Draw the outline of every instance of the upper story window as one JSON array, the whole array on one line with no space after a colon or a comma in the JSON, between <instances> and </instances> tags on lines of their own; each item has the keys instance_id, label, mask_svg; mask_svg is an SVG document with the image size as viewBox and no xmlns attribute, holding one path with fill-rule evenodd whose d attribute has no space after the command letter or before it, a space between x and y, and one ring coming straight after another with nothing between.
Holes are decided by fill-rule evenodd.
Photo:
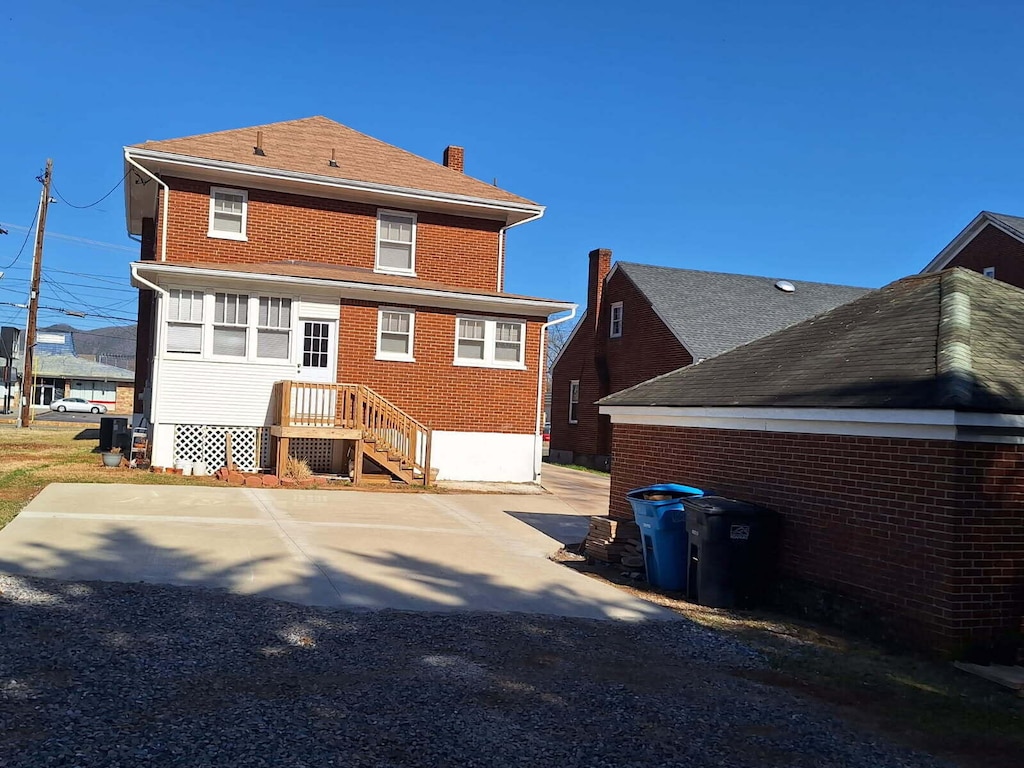
<instances>
[{"instance_id":1,"label":"upper story window","mask_svg":"<svg viewBox=\"0 0 1024 768\"><path fill-rule=\"evenodd\" d=\"M198 291L173 289L168 292L167 335L166 344L168 352L200 354L202 350L203 324L203 292Z\"/></svg>"},{"instance_id":2,"label":"upper story window","mask_svg":"<svg viewBox=\"0 0 1024 768\"><path fill-rule=\"evenodd\" d=\"M571 425L578 423L578 413L580 380L570 380L569 398L568 421Z\"/></svg>"},{"instance_id":3,"label":"upper story window","mask_svg":"<svg viewBox=\"0 0 1024 768\"><path fill-rule=\"evenodd\" d=\"M622 336L623 316L623 302L614 302L610 308L610 337L617 338Z\"/></svg>"},{"instance_id":4,"label":"upper story window","mask_svg":"<svg viewBox=\"0 0 1024 768\"><path fill-rule=\"evenodd\" d=\"M291 300L287 298L271 297L259 297L258 304L256 358L279 359L287 360L290 356L291 342Z\"/></svg>"},{"instance_id":5,"label":"upper story window","mask_svg":"<svg viewBox=\"0 0 1024 768\"><path fill-rule=\"evenodd\" d=\"M469 317L459 317L456 326L455 365L490 367L525 368L525 323L521 322Z\"/></svg>"},{"instance_id":6,"label":"upper story window","mask_svg":"<svg viewBox=\"0 0 1024 768\"><path fill-rule=\"evenodd\" d=\"M377 360L413 361L413 341L414 313L410 310L382 308L378 312Z\"/></svg>"},{"instance_id":7,"label":"upper story window","mask_svg":"<svg viewBox=\"0 0 1024 768\"><path fill-rule=\"evenodd\" d=\"M212 351L214 355L237 357L245 357L247 348L248 305L249 296L240 294L215 293Z\"/></svg>"},{"instance_id":8,"label":"upper story window","mask_svg":"<svg viewBox=\"0 0 1024 768\"><path fill-rule=\"evenodd\" d=\"M377 242L375 270L381 272L408 274L415 274L415 248L416 214L382 210L378 212L377 233Z\"/></svg>"},{"instance_id":9,"label":"upper story window","mask_svg":"<svg viewBox=\"0 0 1024 768\"><path fill-rule=\"evenodd\" d=\"M991 278L995 278L996 270L994 266L992 266L983 268L983 276Z\"/></svg>"},{"instance_id":10,"label":"upper story window","mask_svg":"<svg viewBox=\"0 0 1024 768\"><path fill-rule=\"evenodd\" d=\"M207 234L211 237L240 240L246 240L247 212L247 204L248 192L244 190L216 187L212 187L210 195L209 229Z\"/></svg>"}]
</instances>

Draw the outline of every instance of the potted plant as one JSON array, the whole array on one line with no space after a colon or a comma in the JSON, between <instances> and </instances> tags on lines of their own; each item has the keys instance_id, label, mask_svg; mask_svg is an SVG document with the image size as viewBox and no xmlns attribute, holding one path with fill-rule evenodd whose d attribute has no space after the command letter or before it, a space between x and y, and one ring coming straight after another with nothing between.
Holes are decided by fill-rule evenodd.
<instances>
[{"instance_id":1,"label":"potted plant","mask_svg":"<svg viewBox=\"0 0 1024 768\"><path fill-rule=\"evenodd\" d=\"M120 466L122 458L122 449L119 447L112 447L110 450L101 454L104 466L110 468L115 468Z\"/></svg>"}]
</instances>

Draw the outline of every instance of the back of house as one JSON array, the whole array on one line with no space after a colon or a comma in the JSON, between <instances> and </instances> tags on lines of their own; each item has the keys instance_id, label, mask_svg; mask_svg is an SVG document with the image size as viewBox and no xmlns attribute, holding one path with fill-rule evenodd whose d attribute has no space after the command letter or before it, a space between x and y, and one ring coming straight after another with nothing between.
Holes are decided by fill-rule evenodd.
<instances>
[{"instance_id":1,"label":"back of house","mask_svg":"<svg viewBox=\"0 0 1024 768\"><path fill-rule=\"evenodd\" d=\"M125 147L127 227L141 242L140 260L132 265L133 284L140 289L135 410L152 426L152 463L166 466L184 458L217 467L225 461L225 435L231 433L233 461L245 470L272 469L290 455L305 459L316 471L342 473L372 465L400 480L419 481L433 469L441 479L534 481L540 453L538 406L541 327L551 314L572 308L569 303L507 294L504 289L506 229L540 217L544 207L464 174L463 148L449 146L440 165L322 117L304 119Z\"/></svg>"},{"instance_id":2,"label":"back of house","mask_svg":"<svg viewBox=\"0 0 1024 768\"><path fill-rule=\"evenodd\" d=\"M587 308L552 366L550 460L608 469L611 455L611 429L608 417L598 414L597 400L674 370L697 363L794 324L863 295L866 288L621 262L612 265L612 251L600 248L589 253Z\"/></svg>"}]
</instances>

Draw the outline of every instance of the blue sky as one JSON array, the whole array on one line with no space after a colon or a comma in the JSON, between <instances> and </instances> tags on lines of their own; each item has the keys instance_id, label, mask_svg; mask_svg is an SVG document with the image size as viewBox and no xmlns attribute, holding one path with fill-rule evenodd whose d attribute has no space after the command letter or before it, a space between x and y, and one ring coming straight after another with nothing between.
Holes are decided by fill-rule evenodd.
<instances>
[{"instance_id":1,"label":"blue sky","mask_svg":"<svg viewBox=\"0 0 1024 768\"><path fill-rule=\"evenodd\" d=\"M55 186L72 204L92 203L121 177L120 148L126 144L321 114L434 160L449 142L466 146L467 172L549 206L545 219L511 231L507 290L583 302L587 251L609 246L621 260L875 286L919 270L982 209L1024 215L1024 111L1015 89L1024 68L1019 39L1024 8L1013 2L696 2L580 3L264 2L84 3L50 0L0 11L0 221L13 225L0 242L0 270L14 259L39 197L35 178L48 156L55 158ZM131 318L126 266L138 248L125 234L121 191L92 209L51 206L46 246L47 279L41 303ZM32 244L0 282L0 301L24 301ZM23 313L0 304L0 323L21 322ZM76 324L90 327L116 322L96 318ZM88 245L66 237L99 241L116 247ZM65 273L95 274L108 283Z\"/></svg>"}]
</instances>

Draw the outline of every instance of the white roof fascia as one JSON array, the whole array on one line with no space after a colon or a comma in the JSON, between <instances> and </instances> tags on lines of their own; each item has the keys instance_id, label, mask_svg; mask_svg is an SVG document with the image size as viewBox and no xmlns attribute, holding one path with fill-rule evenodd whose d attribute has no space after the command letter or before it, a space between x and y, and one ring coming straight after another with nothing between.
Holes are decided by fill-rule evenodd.
<instances>
[{"instance_id":1,"label":"white roof fascia","mask_svg":"<svg viewBox=\"0 0 1024 768\"><path fill-rule=\"evenodd\" d=\"M295 286L305 288L329 289L345 298L373 301L388 300L405 304L485 311L543 317L575 308L576 304L551 300L483 295L406 286L393 286L325 278L288 276L203 268L147 262L135 262L137 272L150 274L157 281L162 277L180 280L199 278L236 282Z\"/></svg>"},{"instance_id":2,"label":"white roof fascia","mask_svg":"<svg viewBox=\"0 0 1024 768\"><path fill-rule=\"evenodd\" d=\"M943 269L958 256L961 251L976 237L985 226L990 225L1024 243L1020 233L1004 224L983 211L954 238L919 274L936 272Z\"/></svg>"},{"instance_id":3,"label":"white roof fascia","mask_svg":"<svg viewBox=\"0 0 1024 768\"><path fill-rule=\"evenodd\" d=\"M130 147L125 147L125 152L137 160L149 160L171 165L183 166L266 179L298 182L344 190L371 192L390 196L430 202L451 203L488 210L517 213L532 217L545 211L545 206L510 202L449 193L429 191L377 183L247 165L233 162L199 158L171 153Z\"/></svg>"}]
</instances>

